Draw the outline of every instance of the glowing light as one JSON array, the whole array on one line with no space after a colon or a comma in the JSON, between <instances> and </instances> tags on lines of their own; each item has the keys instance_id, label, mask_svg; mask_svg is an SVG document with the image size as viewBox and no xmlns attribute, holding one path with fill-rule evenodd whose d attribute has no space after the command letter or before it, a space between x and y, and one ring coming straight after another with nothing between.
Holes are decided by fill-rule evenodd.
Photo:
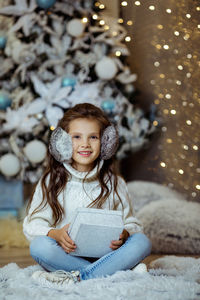
<instances>
[{"instance_id":1,"label":"glowing light","mask_svg":"<svg viewBox=\"0 0 200 300\"><path fill-rule=\"evenodd\" d=\"M160 104L160 100L159 99L155 99L154 102L156 105Z\"/></svg>"},{"instance_id":2,"label":"glowing light","mask_svg":"<svg viewBox=\"0 0 200 300\"><path fill-rule=\"evenodd\" d=\"M167 14L168 13L171 13L173 11L170 9L166 9Z\"/></svg>"},{"instance_id":3,"label":"glowing light","mask_svg":"<svg viewBox=\"0 0 200 300\"><path fill-rule=\"evenodd\" d=\"M179 169L178 173L179 171L179 174L184 174L184 171L181 169Z\"/></svg>"},{"instance_id":4,"label":"glowing light","mask_svg":"<svg viewBox=\"0 0 200 300\"><path fill-rule=\"evenodd\" d=\"M181 81L177 80L176 83L177 85L181 85L182 84Z\"/></svg>"},{"instance_id":5,"label":"glowing light","mask_svg":"<svg viewBox=\"0 0 200 300\"><path fill-rule=\"evenodd\" d=\"M169 112L173 115L175 115L176 114L176 110L173 109Z\"/></svg>"},{"instance_id":6,"label":"glowing light","mask_svg":"<svg viewBox=\"0 0 200 300\"><path fill-rule=\"evenodd\" d=\"M124 21L122 18L119 18L118 21L118 23L122 24Z\"/></svg>"},{"instance_id":7,"label":"glowing light","mask_svg":"<svg viewBox=\"0 0 200 300\"><path fill-rule=\"evenodd\" d=\"M191 18L191 14L186 14L186 16L188 19Z\"/></svg>"},{"instance_id":8,"label":"glowing light","mask_svg":"<svg viewBox=\"0 0 200 300\"><path fill-rule=\"evenodd\" d=\"M177 30L176 32L175 30L174 35L179 36L180 34Z\"/></svg>"},{"instance_id":9,"label":"glowing light","mask_svg":"<svg viewBox=\"0 0 200 300\"><path fill-rule=\"evenodd\" d=\"M135 1L135 5L137 6L141 5L140 1Z\"/></svg>"},{"instance_id":10,"label":"glowing light","mask_svg":"<svg viewBox=\"0 0 200 300\"><path fill-rule=\"evenodd\" d=\"M188 125L192 125L192 124L191 120L186 120L186 124Z\"/></svg>"},{"instance_id":11,"label":"glowing light","mask_svg":"<svg viewBox=\"0 0 200 300\"><path fill-rule=\"evenodd\" d=\"M101 25L105 25L105 21L104 20L100 20L99 24Z\"/></svg>"},{"instance_id":12,"label":"glowing light","mask_svg":"<svg viewBox=\"0 0 200 300\"><path fill-rule=\"evenodd\" d=\"M151 11L155 10L155 6L151 5L150 7L149 5L149 10L153 10Z\"/></svg>"},{"instance_id":13,"label":"glowing light","mask_svg":"<svg viewBox=\"0 0 200 300\"><path fill-rule=\"evenodd\" d=\"M50 126L50 130L54 131L53 130L56 128L54 126Z\"/></svg>"},{"instance_id":14,"label":"glowing light","mask_svg":"<svg viewBox=\"0 0 200 300\"><path fill-rule=\"evenodd\" d=\"M131 38L132 37L129 36L125 37L125 41L128 42L132 41L131 40Z\"/></svg>"},{"instance_id":15,"label":"glowing light","mask_svg":"<svg viewBox=\"0 0 200 300\"><path fill-rule=\"evenodd\" d=\"M169 48L169 44L168 46L167 44L162 47L166 50L170 49Z\"/></svg>"},{"instance_id":16,"label":"glowing light","mask_svg":"<svg viewBox=\"0 0 200 300\"><path fill-rule=\"evenodd\" d=\"M164 167L162 168L166 167L166 164L164 162L162 162L160 163L161 167Z\"/></svg>"},{"instance_id":17,"label":"glowing light","mask_svg":"<svg viewBox=\"0 0 200 300\"><path fill-rule=\"evenodd\" d=\"M127 21L127 25L131 26L132 24L133 26L133 21L129 20Z\"/></svg>"},{"instance_id":18,"label":"glowing light","mask_svg":"<svg viewBox=\"0 0 200 300\"><path fill-rule=\"evenodd\" d=\"M89 18L86 17L82 18L82 22L85 23L89 22L88 21L88 19Z\"/></svg>"},{"instance_id":19,"label":"glowing light","mask_svg":"<svg viewBox=\"0 0 200 300\"><path fill-rule=\"evenodd\" d=\"M189 162L189 166L192 167L195 165L191 162Z\"/></svg>"},{"instance_id":20,"label":"glowing light","mask_svg":"<svg viewBox=\"0 0 200 300\"><path fill-rule=\"evenodd\" d=\"M171 99L171 95L170 94L166 94L165 96L167 99Z\"/></svg>"},{"instance_id":21,"label":"glowing light","mask_svg":"<svg viewBox=\"0 0 200 300\"><path fill-rule=\"evenodd\" d=\"M193 148L194 150L198 150L198 146L196 145L194 145Z\"/></svg>"},{"instance_id":22,"label":"glowing light","mask_svg":"<svg viewBox=\"0 0 200 300\"><path fill-rule=\"evenodd\" d=\"M127 6L128 5L127 1L122 1L121 4L123 6Z\"/></svg>"},{"instance_id":23,"label":"glowing light","mask_svg":"<svg viewBox=\"0 0 200 300\"><path fill-rule=\"evenodd\" d=\"M193 191L191 195L193 196L191 197L196 197L197 194L194 192Z\"/></svg>"},{"instance_id":24,"label":"glowing light","mask_svg":"<svg viewBox=\"0 0 200 300\"><path fill-rule=\"evenodd\" d=\"M113 31L112 34L113 36L117 36L118 33L115 31Z\"/></svg>"},{"instance_id":25,"label":"glowing light","mask_svg":"<svg viewBox=\"0 0 200 300\"><path fill-rule=\"evenodd\" d=\"M158 25L157 26L158 29L163 29L163 25L160 24Z\"/></svg>"},{"instance_id":26,"label":"glowing light","mask_svg":"<svg viewBox=\"0 0 200 300\"><path fill-rule=\"evenodd\" d=\"M196 187L196 189L200 190L200 184L197 184Z\"/></svg>"},{"instance_id":27,"label":"glowing light","mask_svg":"<svg viewBox=\"0 0 200 300\"><path fill-rule=\"evenodd\" d=\"M200 7L196 7L196 10L199 11L200 11Z\"/></svg>"},{"instance_id":28,"label":"glowing light","mask_svg":"<svg viewBox=\"0 0 200 300\"><path fill-rule=\"evenodd\" d=\"M95 14L91 17L95 20L99 19L97 18L99 17Z\"/></svg>"},{"instance_id":29,"label":"glowing light","mask_svg":"<svg viewBox=\"0 0 200 300\"><path fill-rule=\"evenodd\" d=\"M200 24L199 25L198 23L197 28L200 29Z\"/></svg>"},{"instance_id":30,"label":"glowing light","mask_svg":"<svg viewBox=\"0 0 200 300\"><path fill-rule=\"evenodd\" d=\"M183 149L186 150L190 149L189 148L187 145L183 145Z\"/></svg>"},{"instance_id":31,"label":"glowing light","mask_svg":"<svg viewBox=\"0 0 200 300\"><path fill-rule=\"evenodd\" d=\"M183 70L183 66L182 65L178 65L178 67L176 67L180 70Z\"/></svg>"},{"instance_id":32,"label":"glowing light","mask_svg":"<svg viewBox=\"0 0 200 300\"><path fill-rule=\"evenodd\" d=\"M160 74L160 78L163 78L161 79L165 78L165 75L164 74Z\"/></svg>"},{"instance_id":33,"label":"glowing light","mask_svg":"<svg viewBox=\"0 0 200 300\"><path fill-rule=\"evenodd\" d=\"M158 121L154 120L153 123L154 126L158 126Z\"/></svg>"},{"instance_id":34,"label":"glowing light","mask_svg":"<svg viewBox=\"0 0 200 300\"><path fill-rule=\"evenodd\" d=\"M165 141L168 141L166 142L170 144L173 143L172 139L170 138L169 138Z\"/></svg>"},{"instance_id":35,"label":"glowing light","mask_svg":"<svg viewBox=\"0 0 200 300\"><path fill-rule=\"evenodd\" d=\"M121 57L121 51L117 50L115 53L115 55L119 57L120 55Z\"/></svg>"},{"instance_id":36,"label":"glowing light","mask_svg":"<svg viewBox=\"0 0 200 300\"><path fill-rule=\"evenodd\" d=\"M155 63L154 61L154 66L157 67L161 66L160 65L160 63L156 61Z\"/></svg>"},{"instance_id":37,"label":"glowing light","mask_svg":"<svg viewBox=\"0 0 200 300\"><path fill-rule=\"evenodd\" d=\"M105 5L104 4L100 4L99 7L100 9L104 9L105 7Z\"/></svg>"},{"instance_id":38,"label":"glowing light","mask_svg":"<svg viewBox=\"0 0 200 300\"><path fill-rule=\"evenodd\" d=\"M188 35L187 33L183 38L185 39L183 40L188 40L190 37L189 33Z\"/></svg>"},{"instance_id":39,"label":"glowing light","mask_svg":"<svg viewBox=\"0 0 200 300\"><path fill-rule=\"evenodd\" d=\"M167 109L165 109L163 110L164 114L168 114L169 112L169 110Z\"/></svg>"},{"instance_id":40,"label":"glowing light","mask_svg":"<svg viewBox=\"0 0 200 300\"><path fill-rule=\"evenodd\" d=\"M163 132L166 132L167 131L167 127L163 126L162 129Z\"/></svg>"},{"instance_id":41,"label":"glowing light","mask_svg":"<svg viewBox=\"0 0 200 300\"><path fill-rule=\"evenodd\" d=\"M183 132L181 131L177 131L177 135L180 136L184 135L183 134Z\"/></svg>"},{"instance_id":42,"label":"glowing light","mask_svg":"<svg viewBox=\"0 0 200 300\"><path fill-rule=\"evenodd\" d=\"M107 25L105 25L104 28L105 30L109 30L110 27Z\"/></svg>"},{"instance_id":43,"label":"glowing light","mask_svg":"<svg viewBox=\"0 0 200 300\"><path fill-rule=\"evenodd\" d=\"M187 78L191 78L191 73L187 73L186 76Z\"/></svg>"},{"instance_id":44,"label":"glowing light","mask_svg":"<svg viewBox=\"0 0 200 300\"><path fill-rule=\"evenodd\" d=\"M157 44L156 47L157 49L161 49L163 47L159 44Z\"/></svg>"}]
</instances>

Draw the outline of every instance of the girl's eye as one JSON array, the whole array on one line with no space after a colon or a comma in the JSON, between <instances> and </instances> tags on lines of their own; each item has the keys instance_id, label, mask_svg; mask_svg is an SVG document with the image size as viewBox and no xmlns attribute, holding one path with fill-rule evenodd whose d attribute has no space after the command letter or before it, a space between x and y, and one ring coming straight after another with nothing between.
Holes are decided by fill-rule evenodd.
<instances>
[{"instance_id":1,"label":"girl's eye","mask_svg":"<svg viewBox=\"0 0 200 300\"><path fill-rule=\"evenodd\" d=\"M79 135L75 135L74 137L73 135L73 138L78 139L81 137Z\"/></svg>"},{"instance_id":2,"label":"girl's eye","mask_svg":"<svg viewBox=\"0 0 200 300\"><path fill-rule=\"evenodd\" d=\"M91 139L98 139L98 137L96 136L91 136Z\"/></svg>"}]
</instances>

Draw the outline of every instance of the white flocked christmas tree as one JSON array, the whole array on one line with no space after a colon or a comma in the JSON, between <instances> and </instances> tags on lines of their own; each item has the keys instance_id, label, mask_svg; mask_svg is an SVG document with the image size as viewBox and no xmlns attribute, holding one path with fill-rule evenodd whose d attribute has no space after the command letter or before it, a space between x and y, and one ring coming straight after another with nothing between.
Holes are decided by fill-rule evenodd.
<instances>
[{"instance_id":1,"label":"white flocked christmas tree","mask_svg":"<svg viewBox=\"0 0 200 300\"><path fill-rule=\"evenodd\" d=\"M132 74L129 67L126 63L126 57L130 54L124 41L127 34L125 28L119 24L117 19L104 16L94 9L92 0L17 0L13 1L1 0L0 17L0 172L7 178L19 178L25 182L35 183L40 177L44 169L49 136L66 110L78 103L89 102L103 109L118 128L120 137L120 145L117 154L118 159L123 158L130 152L138 151L147 141L150 135L155 129L152 120L146 118L142 110L134 107L134 82L137 78L136 74Z\"/></svg>"}]
</instances>

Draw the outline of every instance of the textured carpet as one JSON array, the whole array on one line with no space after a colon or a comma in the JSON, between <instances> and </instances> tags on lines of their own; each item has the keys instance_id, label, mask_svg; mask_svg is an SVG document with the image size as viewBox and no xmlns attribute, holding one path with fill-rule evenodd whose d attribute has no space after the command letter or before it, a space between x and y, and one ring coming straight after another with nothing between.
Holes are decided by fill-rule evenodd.
<instances>
[{"instance_id":1,"label":"textured carpet","mask_svg":"<svg viewBox=\"0 0 200 300\"><path fill-rule=\"evenodd\" d=\"M154 263L154 267L162 266L166 269L150 269L149 272L141 275L135 274L131 271L120 271L113 275L106 278L87 280L74 285L69 286L69 289L64 291L39 286L31 277L32 273L37 270L41 269L38 265L29 267L21 270L16 264L12 263L0 269L0 299L13 300L33 300L47 300L55 300L56 298L60 300L77 300L81 299L86 300L100 300L104 299L109 300L131 300L135 299L140 300L147 299L158 300L180 300L195 300L200 299L200 259L188 262L183 258L177 262L175 258L175 263L168 264L168 257L164 260Z\"/></svg>"}]
</instances>

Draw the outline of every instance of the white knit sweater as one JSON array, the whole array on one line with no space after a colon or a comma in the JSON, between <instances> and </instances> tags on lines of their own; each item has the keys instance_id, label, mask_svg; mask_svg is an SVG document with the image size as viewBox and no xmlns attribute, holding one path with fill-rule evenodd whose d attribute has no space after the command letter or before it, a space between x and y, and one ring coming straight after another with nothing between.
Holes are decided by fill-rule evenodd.
<instances>
[{"instance_id":1,"label":"white knit sweater","mask_svg":"<svg viewBox=\"0 0 200 300\"><path fill-rule=\"evenodd\" d=\"M60 223L56 227L52 227L52 210L48 204L40 211L35 214L31 217L30 216L34 209L41 203L42 197L42 191L40 182L37 184L29 212L25 218L23 224L23 230L26 237L29 241L33 240L36 236L43 235L47 235L50 230L56 228L58 229L69 223L70 223L74 210L79 207L87 207L91 202L97 198L100 193L100 187L96 177L98 170L97 166L89 173L83 187L83 180L86 174L85 172L80 172L76 170L69 164L64 164L65 167L71 175L71 176L64 190L58 197L60 204L64 207L65 215ZM123 179L119 176L118 192L121 198L123 205L123 207L116 194L112 191L109 197L103 205L102 209L113 209L122 211L124 224L124 228L128 231L130 235L136 232L141 232L142 228L141 223L134 217L133 211L126 184ZM100 169L104 163L100 162Z\"/></svg>"}]
</instances>

